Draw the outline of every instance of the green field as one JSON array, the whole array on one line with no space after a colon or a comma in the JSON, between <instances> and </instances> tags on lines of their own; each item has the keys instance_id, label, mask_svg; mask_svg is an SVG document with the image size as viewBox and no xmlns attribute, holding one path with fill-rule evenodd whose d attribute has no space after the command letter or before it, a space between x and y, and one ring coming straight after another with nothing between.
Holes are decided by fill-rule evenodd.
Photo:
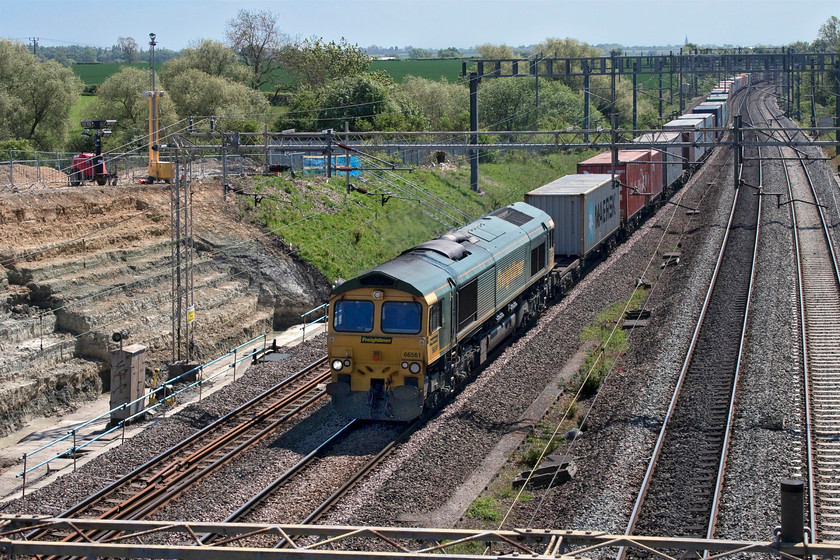
<instances>
[{"instance_id":1,"label":"green field","mask_svg":"<svg viewBox=\"0 0 840 560\"><path fill-rule=\"evenodd\" d=\"M98 85L105 81L108 77L117 72L124 66L129 66L140 69L149 69L149 63L134 63L130 64L116 63L84 63L82 64L75 64L71 65L71 70L80 77L85 85Z\"/></svg>"},{"instance_id":2,"label":"green field","mask_svg":"<svg viewBox=\"0 0 840 560\"><path fill-rule=\"evenodd\" d=\"M427 60L399 60L373 61L370 67L371 71L385 71L399 84L407 75L411 75L437 81L444 77L450 82L456 81L460 75L462 65L460 59L431 59ZM117 72L124 66L130 66L144 70L149 68L149 64L145 62L132 64L110 63L95 63L75 64L71 66L72 71L81 78L85 85L99 85L111 75ZM265 91L274 91L276 85L292 85L292 80L283 72L278 72L275 77L274 84L268 84L261 89Z\"/></svg>"},{"instance_id":3,"label":"green field","mask_svg":"<svg viewBox=\"0 0 840 560\"><path fill-rule=\"evenodd\" d=\"M430 59L428 60L376 60L371 63L371 71L383 70L391 76L398 84L408 75L425 78L431 80L438 81L444 78L450 82L454 82L460 77L463 62L459 59Z\"/></svg>"}]
</instances>

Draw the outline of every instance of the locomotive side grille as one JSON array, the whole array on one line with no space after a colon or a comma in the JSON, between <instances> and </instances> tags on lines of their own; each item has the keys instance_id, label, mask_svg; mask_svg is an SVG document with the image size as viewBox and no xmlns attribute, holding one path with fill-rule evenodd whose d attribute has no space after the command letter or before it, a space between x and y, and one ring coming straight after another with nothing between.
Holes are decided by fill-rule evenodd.
<instances>
[{"instance_id":1,"label":"locomotive side grille","mask_svg":"<svg viewBox=\"0 0 840 560\"><path fill-rule=\"evenodd\" d=\"M478 316L481 317L489 313L494 309L496 300L495 285L496 274L494 269L490 269L482 274L478 279Z\"/></svg>"}]
</instances>

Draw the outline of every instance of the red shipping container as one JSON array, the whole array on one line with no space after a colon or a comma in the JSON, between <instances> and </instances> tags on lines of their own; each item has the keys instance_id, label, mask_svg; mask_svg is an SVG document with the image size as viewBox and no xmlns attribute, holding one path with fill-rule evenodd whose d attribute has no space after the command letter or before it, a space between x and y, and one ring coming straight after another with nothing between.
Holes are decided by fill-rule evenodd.
<instances>
[{"instance_id":1,"label":"red shipping container","mask_svg":"<svg viewBox=\"0 0 840 560\"><path fill-rule=\"evenodd\" d=\"M656 150L619 150L615 171L617 177L622 186L620 193L620 208L621 218L623 222L636 218L643 208L661 195L663 187L663 176L662 153ZM578 174L611 174L612 158L611 152L604 152L578 164L577 170Z\"/></svg>"}]
</instances>

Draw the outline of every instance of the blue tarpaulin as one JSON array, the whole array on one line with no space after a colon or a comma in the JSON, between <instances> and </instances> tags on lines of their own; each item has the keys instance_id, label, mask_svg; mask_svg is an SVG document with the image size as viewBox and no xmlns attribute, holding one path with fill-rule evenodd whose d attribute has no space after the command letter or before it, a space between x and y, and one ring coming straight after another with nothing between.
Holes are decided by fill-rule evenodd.
<instances>
[{"instance_id":1,"label":"blue tarpaulin","mask_svg":"<svg viewBox=\"0 0 840 560\"><path fill-rule=\"evenodd\" d=\"M361 160L359 156L334 155L331 157L333 169L331 173L335 176L345 176L347 173L346 167L350 167L350 175L355 177L361 175ZM325 174L325 156L304 156L304 173L309 174Z\"/></svg>"}]
</instances>

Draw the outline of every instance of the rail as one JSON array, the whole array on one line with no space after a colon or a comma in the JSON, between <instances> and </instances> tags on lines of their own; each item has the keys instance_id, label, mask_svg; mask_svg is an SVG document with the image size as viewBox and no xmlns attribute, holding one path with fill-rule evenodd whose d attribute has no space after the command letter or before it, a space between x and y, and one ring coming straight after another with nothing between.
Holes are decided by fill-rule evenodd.
<instances>
[{"instance_id":1,"label":"rail","mask_svg":"<svg viewBox=\"0 0 840 560\"><path fill-rule=\"evenodd\" d=\"M150 411L163 408L169 400L195 387L199 387L199 400L201 400L201 388L203 384L224 374L233 369L234 381L237 365L248 359L255 359L259 354L267 352L267 334L262 334L234 348L225 354L205 364L201 364L167 381L161 386L155 387L139 398L112 409L70 430L64 435L19 458L23 463L23 471L15 476L22 479L22 491L25 496L26 484L26 475L39 468L50 465L55 460L72 456L75 470L77 454L90 445L119 430L122 430L122 441L124 441L126 425L141 418ZM141 403L160 390L192 375L198 372L197 380L170 394L156 403L120 421L97 435L93 434L102 420L116 412L123 412L133 406ZM34 456L51 449L72 438L72 446L54 453L53 455L33 466L28 466L29 460ZM232 361L207 378L202 377L204 370L218 364L229 357L233 357ZM262 339L263 347L239 355L240 350ZM89 428L93 437L78 445L79 434Z\"/></svg>"}]
</instances>

